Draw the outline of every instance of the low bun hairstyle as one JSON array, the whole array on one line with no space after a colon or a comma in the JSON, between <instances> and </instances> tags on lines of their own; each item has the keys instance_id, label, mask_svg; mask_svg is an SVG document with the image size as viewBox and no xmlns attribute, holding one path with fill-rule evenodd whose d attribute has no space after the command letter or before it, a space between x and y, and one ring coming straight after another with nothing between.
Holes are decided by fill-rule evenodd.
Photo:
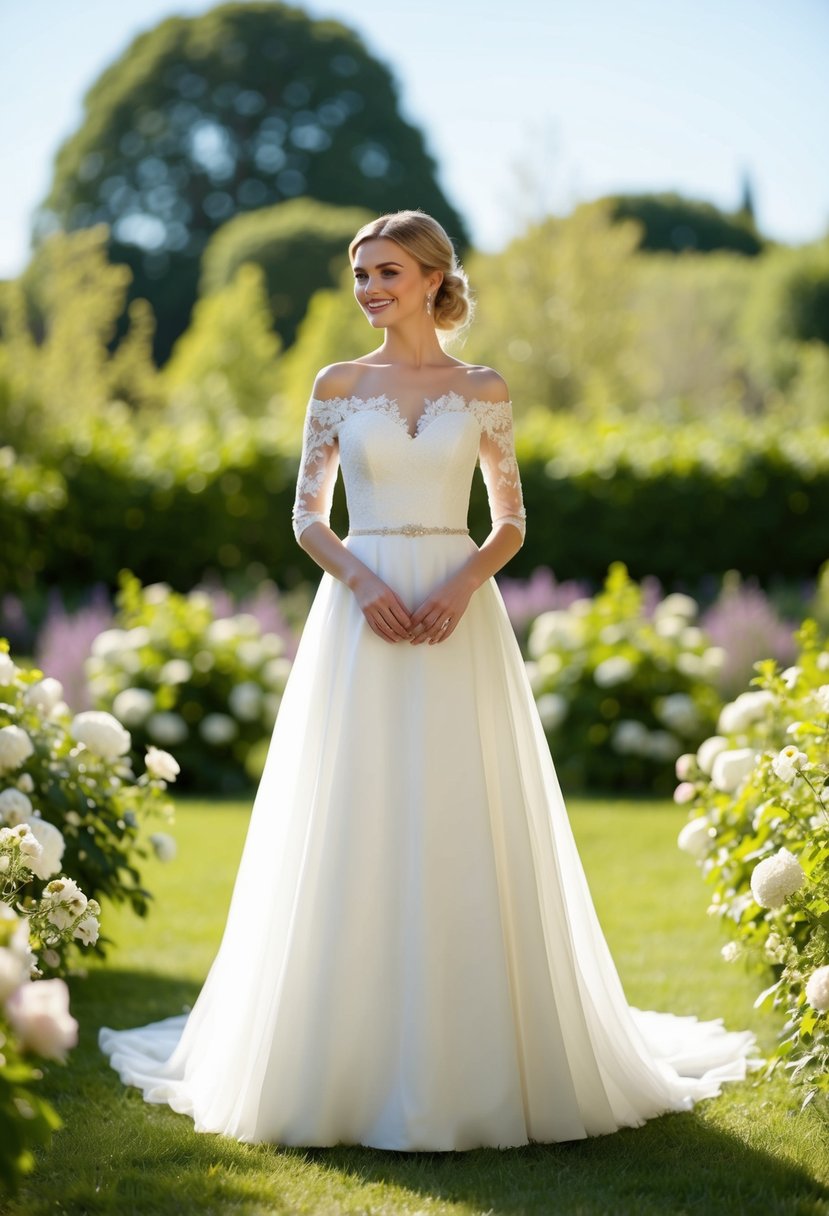
<instances>
[{"instance_id":1,"label":"low bun hairstyle","mask_svg":"<svg viewBox=\"0 0 829 1216\"><path fill-rule=\"evenodd\" d=\"M451 333L454 338L470 325L476 307L465 272L457 258L451 240L442 226L431 216L419 209L407 209L385 214L361 227L349 245L348 252L352 265L358 247L367 239L384 237L394 241L418 262L425 276L438 269L443 272L443 279L432 300L432 315L436 329Z\"/></svg>"}]
</instances>

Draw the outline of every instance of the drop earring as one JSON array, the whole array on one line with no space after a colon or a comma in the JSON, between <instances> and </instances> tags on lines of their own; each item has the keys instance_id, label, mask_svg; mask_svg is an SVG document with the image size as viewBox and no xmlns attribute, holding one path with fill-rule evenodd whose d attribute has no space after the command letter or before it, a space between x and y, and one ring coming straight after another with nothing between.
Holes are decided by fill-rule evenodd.
<instances>
[{"instance_id":1,"label":"drop earring","mask_svg":"<svg viewBox=\"0 0 829 1216\"><path fill-rule=\"evenodd\" d=\"M431 315L432 311L431 302L431 294L428 294L426 298L426 307L427 315Z\"/></svg>"}]
</instances>

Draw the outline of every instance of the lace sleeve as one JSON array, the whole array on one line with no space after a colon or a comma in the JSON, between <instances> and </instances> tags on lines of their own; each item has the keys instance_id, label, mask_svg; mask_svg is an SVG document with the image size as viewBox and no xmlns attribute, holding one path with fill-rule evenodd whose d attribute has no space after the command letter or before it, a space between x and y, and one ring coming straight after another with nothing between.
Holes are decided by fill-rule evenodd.
<instances>
[{"instance_id":1,"label":"lace sleeve","mask_svg":"<svg viewBox=\"0 0 829 1216\"><path fill-rule=\"evenodd\" d=\"M497 402L480 401L476 403L481 429L479 460L486 488L492 524L510 523L519 530L523 542L526 532L526 514L514 444L512 404L508 399Z\"/></svg>"},{"instance_id":2,"label":"lace sleeve","mask_svg":"<svg viewBox=\"0 0 829 1216\"><path fill-rule=\"evenodd\" d=\"M328 525L339 463L339 447L337 437L339 414L337 405L332 401L325 401L312 397L309 402L304 423L302 448L292 518L294 534L298 542L303 530L313 522L319 521Z\"/></svg>"}]
</instances>

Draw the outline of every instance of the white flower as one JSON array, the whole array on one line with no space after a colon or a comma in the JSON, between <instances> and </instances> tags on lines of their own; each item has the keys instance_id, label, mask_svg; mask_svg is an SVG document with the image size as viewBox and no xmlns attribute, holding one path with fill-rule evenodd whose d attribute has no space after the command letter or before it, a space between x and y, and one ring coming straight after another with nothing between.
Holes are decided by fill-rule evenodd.
<instances>
[{"instance_id":1,"label":"white flower","mask_svg":"<svg viewBox=\"0 0 829 1216\"><path fill-rule=\"evenodd\" d=\"M790 690L794 689L802 672L802 668L798 666L790 666L782 672L781 677L786 687Z\"/></svg>"},{"instance_id":2,"label":"white flower","mask_svg":"<svg viewBox=\"0 0 829 1216\"><path fill-rule=\"evenodd\" d=\"M9 787L0 792L0 820L10 827L27 821L32 815L32 802L25 793L16 787Z\"/></svg>"},{"instance_id":3,"label":"white flower","mask_svg":"<svg viewBox=\"0 0 829 1216\"><path fill-rule=\"evenodd\" d=\"M724 736L716 735L708 738L701 744L697 752L697 763L702 772L710 777L714 760L718 754L728 749L729 745L728 741Z\"/></svg>"},{"instance_id":4,"label":"white flower","mask_svg":"<svg viewBox=\"0 0 829 1216\"><path fill-rule=\"evenodd\" d=\"M692 698L684 693L674 693L659 699L655 704L656 713L669 728L681 734L689 734L696 730L699 720L697 710Z\"/></svg>"},{"instance_id":5,"label":"white flower","mask_svg":"<svg viewBox=\"0 0 829 1216\"><path fill-rule=\"evenodd\" d=\"M22 699L26 705L37 709L48 715L62 699L64 691L61 683L57 679L50 677L45 678L27 687Z\"/></svg>"},{"instance_id":6,"label":"white flower","mask_svg":"<svg viewBox=\"0 0 829 1216\"><path fill-rule=\"evenodd\" d=\"M703 669L710 678L714 678L721 670L725 662L726 656L726 652L724 648L719 646L711 646L704 651L701 658Z\"/></svg>"},{"instance_id":7,"label":"white flower","mask_svg":"<svg viewBox=\"0 0 829 1216\"><path fill-rule=\"evenodd\" d=\"M119 720L128 727L134 727L142 725L155 708L155 697L150 690L141 688L129 687L118 693L114 699L112 708L115 715Z\"/></svg>"},{"instance_id":8,"label":"white flower","mask_svg":"<svg viewBox=\"0 0 829 1216\"><path fill-rule=\"evenodd\" d=\"M566 698L557 693L545 693L537 699L537 709L544 728L548 731L555 731L566 718L569 708Z\"/></svg>"},{"instance_id":9,"label":"white flower","mask_svg":"<svg viewBox=\"0 0 829 1216\"><path fill-rule=\"evenodd\" d=\"M717 726L718 732L722 734L739 733L744 732L749 726L765 717L768 709L775 703L774 694L769 690L757 690L740 693L735 701L725 705L721 711Z\"/></svg>"},{"instance_id":10,"label":"white flower","mask_svg":"<svg viewBox=\"0 0 829 1216\"><path fill-rule=\"evenodd\" d=\"M233 687L228 698L229 707L234 715L239 719L245 721L254 721L261 715L262 703L262 689L255 681L243 681Z\"/></svg>"},{"instance_id":11,"label":"white flower","mask_svg":"<svg viewBox=\"0 0 829 1216\"><path fill-rule=\"evenodd\" d=\"M668 639L679 639L686 627L686 623L685 619L679 616L663 614L654 616L654 628L656 633L661 637Z\"/></svg>"},{"instance_id":12,"label":"white flower","mask_svg":"<svg viewBox=\"0 0 829 1216\"><path fill-rule=\"evenodd\" d=\"M675 773L677 778L680 782L687 781L693 772L696 765L696 756L692 753L684 753L677 758L675 764Z\"/></svg>"},{"instance_id":13,"label":"white flower","mask_svg":"<svg viewBox=\"0 0 829 1216\"><path fill-rule=\"evenodd\" d=\"M145 760L146 771L154 778L171 782L175 780L180 771L180 765L170 753L150 745L147 750Z\"/></svg>"},{"instance_id":14,"label":"white flower","mask_svg":"<svg viewBox=\"0 0 829 1216\"><path fill-rule=\"evenodd\" d=\"M805 990L806 999L812 1007L821 1012L829 1012L829 965L825 965L813 971L807 983Z\"/></svg>"},{"instance_id":15,"label":"white flower","mask_svg":"<svg viewBox=\"0 0 829 1216\"><path fill-rule=\"evenodd\" d=\"M221 644L233 641L237 636L237 630L233 617L228 618L219 618L209 623L205 632L206 640L212 645Z\"/></svg>"},{"instance_id":16,"label":"white flower","mask_svg":"<svg viewBox=\"0 0 829 1216\"><path fill-rule=\"evenodd\" d=\"M230 742L238 734L238 728L234 720L227 715L219 713L212 713L205 716L199 724L199 731L206 742L215 745L220 745Z\"/></svg>"},{"instance_id":17,"label":"white flower","mask_svg":"<svg viewBox=\"0 0 829 1216\"><path fill-rule=\"evenodd\" d=\"M16 725L7 725L0 728L0 772L15 770L30 756L34 753L34 747L29 736L23 729Z\"/></svg>"},{"instance_id":18,"label":"white flower","mask_svg":"<svg viewBox=\"0 0 829 1216\"><path fill-rule=\"evenodd\" d=\"M131 745L131 738L129 733L113 715L105 711L87 710L75 715L70 726L70 734L72 738L81 743L92 753L106 760L112 760L128 752Z\"/></svg>"},{"instance_id":19,"label":"white flower","mask_svg":"<svg viewBox=\"0 0 829 1216\"><path fill-rule=\"evenodd\" d=\"M825 671L829 671L829 651L823 651L818 656L816 663L818 670Z\"/></svg>"},{"instance_id":20,"label":"white flower","mask_svg":"<svg viewBox=\"0 0 829 1216\"><path fill-rule=\"evenodd\" d=\"M774 962L785 962L785 945L778 933L770 932L765 942L764 949L765 954L769 961Z\"/></svg>"},{"instance_id":21,"label":"white flower","mask_svg":"<svg viewBox=\"0 0 829 1216\"><path fill-rule=\"evenodd\" d=\"M90 647L90 655L96 658L109 658L118 654L125 645L127 634L125 630L113 628L103 631L95 637Z\"/></svg>"},{"instance_id":22,"label":"white flower","mask_svg":"<svg viewBox=\"0 0 829 1216\"><path fill-rule=\"evenodd\" d=\"M563 609L540 613L533 621L528 638L528 650L531 658L538 659L549 649L573 650L580 645L584 636L584 628L579 616Z\"/></svg>"},{"instance_id":23,"label":"white flower","mask_svg":"<svg viewBox=\"0 0 829 1216\"><path fill-rule=\"evenodd\" d=\"M623 755L627 754L642 755L646 754L648 743L649 733L646 727L639 721L630 719L624 719L619 721L613 729L611 737L611 745L616 752Z\"/></svg>"},{"instance_id":24,"label":"white flower","mask_svg":"<svg viewBox=\"0 0 829 1216\"><path fill-rule=\"evenodd\" d=\"M73 937L81 941L83 945L89 946L95 944L98 938L99 932L99 923L96 917L92 916L87 916L77 925L73 933Z\"/></svg>"},{"instance_id":25,"label":"white flower","mask_svg":"<svg viewBox=\"0 0 829 1216\"><path fill-rule=\"evenodd\" d=\"M154 833L149 838L156 856L159 860L166 863L173 860L177 853L177 845L175 839L170 835L166 833Z\"/></svg>"},{"instance_id":26,"label":"white flower","mask_svg":"<svg viewBox=\"0 0 829 1216\"><path fill-rule=\"evenodd\" d=\"M87 910L88 901L84 894L73 880L68 878L59 878L50 882L45 889L43 897L48 906L47 918L57 929L65 929L75 920Z\"/></svg>"},{"instance_id":27,"label":"white flower","mask_svg":"<svg viewBox=\"0 0 829 1216\"><path fill-rule=\"evenodd\" d=\"M8 652L0 650L0 686L8 686L13 683L19 670L11 658Z\"/></svg>"},{"instance_id":28,"label":"white flower","mask_svg":"<svg viewBox=\"0 0 829 1216\"><path fill-rule=\"evenodd\" d=\"M271 687L280 690L284 688L292 667L291 660L281 656L269 659L264 665L262 671L262 677L265 683Z\"/></svg>"},{"instance_id":29,"label":"white flower","mask_svg":"<svg viewBox=\"0 0 829 1216\"><path fill-rule=\"evenodd\" d=\"M725 962L733 962L741 956L742 950L740 944L735 941L730 941L721 948L721 955Z\"/></svg>"},{"instance_id":30,"label":"white flower","mask_svg":"<svg viewBox=\"0 0 829 1216\"><path fill-rule=\"evenodd\" d=\"M16 988L28 979L28 973L19 953L7 947L0 947L0 1005L6 1000Z\"/></svg>"},{"instance_id":31,"label":"white flower","mask_svg":"<svg viewBox=\"0 0 829 1216\"><path fill-rule=\"evenodd\" d=\"M684 618L687 622L695 619L698 611L698 605L692 597L681 593L672 593L665 597L656 607L655 616L668 616Z\"/></svg>"},{"instance_id":32,"label":"white flower","mask_svg":"<svg viewBox=\"0 0 829 1216\"><path fill-rule=\"evenodd\" d=\"M779 778L789 783L793 782L797 774L810 766L807 755L801 751L794 745L789 745L781 750L772 762L772 769Z\"/></svg>"},{"instance_id":33,"label":"white flower","mask_svg":"<svg viewBox=\"0 0 829 1216\"><path fill-rule=\"evenodd\" d=\"M751 875L751 888L755 901L762 907L771 908L779 906L802 885L805 879L805 874L799 861L789 850L783 847L775 854L763 860L756 865Z\"/></svg>"},{"instance_id":34,"label":"white flower","mask_svg":"<svg viewBox=\"0 0 829 1216\"><path fill-rule=\"evenodd\" d=\"M257 668L262 661L265 652L261 644L261 640L257 638L258 639L243 641L238 644L236 650L236 657L241 664L248 668Z\"/></svg>"},{"instance_id":35,"label":"white flower","mask_svg":"<svg viewBox=\"0 0 829 1216\"><path fill-rule=\"evenodd\" d=\"M696 788L691 782L685 781L679 784L675 789L673 795L673 799L677 804L682 805L693 800L696 794Z\"/></svg>"},{"instance_id":36,"label":"white flower","mask_svg":"<svg viewBox=\"0 0 829 1216\"><path fill-rule=\"evenodd\" d=\"M42 850L41 856L30 863L29 867L34 875L43 880L51 878L60 871L62 858L65 850L65 840L59 829L51 823L39 817L33 816L28 821L29 830L41 846Z\"/></svg>"},{"instance_id":37,"label":"white flower","mask_svg":"<svg viewBox=\"0 0 829 1216\"><path fill-rule=\"evenodd\" d=\"M8 999L5 1006L9 1021L19 1036L24 1047L45 1058L64 1060L67 1051L77 1043L78 1023L69 1013L69 993L65 982L61 978L23 983Z\"/></svg>"},{"instance_id":38,"label":"white flower","mask_svg":"<svg viewBox=\"0 0 829 1216\"><path fill-rule=\"evenodd\" d=\"M829 714L829 684L824 684L817 689L814 695L820 709L825 713Z\"/></svg>"},{"instance_id":39,"label":"white flower","mask_svg":"<svg viewBox=\"0 0 829 1216\"><path fill-rule=\"evenodd\" d=\"M755 767L757 754L753 748L742 748L723 751L719 752L714 759L711 772L711 782L716 789L726 792L732 792L736 790L742 781Z\"/></svg>"},{"instance_id":40,"label":"white flower","mask_svg":"<svg viewBox=\"0 0 829 1216\"><path fill-rule=\"evenodd\" d=\"M707 818L702 816L694 819L685 824L678 835L677 842L679 848L695 857L704 857L709 850L712 841L711 826Z\"/></svg>"},{"instance_id":41,"label":"white flower","mask_svg":"<svg viewBox=\"0 0 829 1216\"><path fill-rule=\"evenodd\" d=\"M30 773L24 773L19 775L16 782L16 788L26 793L31 793L34 789L34 781Z\"/></svg>"},{"instance_id":42,"label":"white flower","mask_svg":"<svg viewBox=\"0 0 829 1216\"><path fill-rule=\"evenodd\" d=\"M170 746L177 744L185 740L189 733L187 725L181 715L171 711L154 712L146 721L146 728L148 732L158 743Z\"/></svg>"},{"instance_id":43,"label":"white flower","mask_svg":"<svg viewBox=\"0 0 829 1216\"><path fill-rule=\"evenodd\" d=\"M633 664L629 659L622 656L613 656L597 664L593 674L595 683L601 688L613 687L630 679L636 670Z\"/></svg>"},{"instance_id":44,"label":"white flower","mask_svg":"<svg viewBox=\"0 0 829 1216\"><path fill-rule=\"evenodd\" d=\"M185 659L173 659L166 662L162 667L159 676L159 682L166 684L185 684L191 679L193 672L191 664Z\"/></svg>"}]
</instances>

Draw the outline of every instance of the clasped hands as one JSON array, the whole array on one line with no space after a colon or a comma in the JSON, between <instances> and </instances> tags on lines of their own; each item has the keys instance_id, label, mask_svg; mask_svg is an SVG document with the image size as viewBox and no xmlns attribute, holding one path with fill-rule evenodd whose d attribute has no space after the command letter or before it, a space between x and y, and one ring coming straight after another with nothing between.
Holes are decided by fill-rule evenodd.
<instances>
[{"instance_id":1,"label":"clasped hands","mask_svg":"<svg viewBox=\"0 0 829 1216\"><path fill-rule=\"evenodd\" d=\"M411 644L434 643L442 641L452 633L464 612L475 589L472 579L460 573L454 574L433 590L411 614L397 594L377 575L367 571L352 588L365 617L373 631L389 642L407 641Z\"/></svg>"}]
</instances>

